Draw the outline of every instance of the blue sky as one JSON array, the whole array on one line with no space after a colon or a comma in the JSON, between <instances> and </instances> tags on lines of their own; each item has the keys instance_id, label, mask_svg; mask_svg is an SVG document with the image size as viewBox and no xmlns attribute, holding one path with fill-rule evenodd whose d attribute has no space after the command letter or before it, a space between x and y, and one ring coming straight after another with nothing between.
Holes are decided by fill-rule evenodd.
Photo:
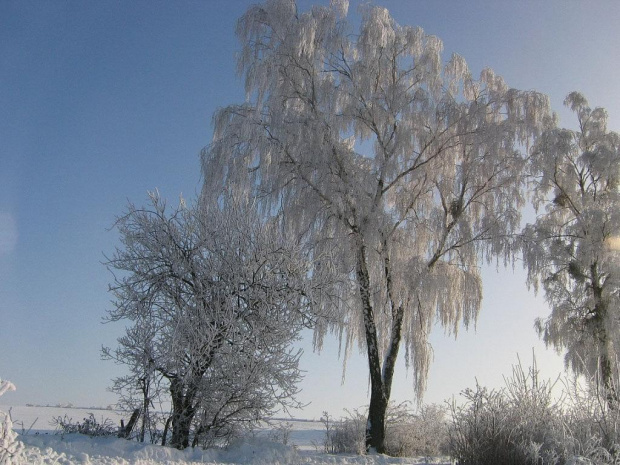
<instances>
[{"instance_id":1,"label":"blue sky","mask_svg":"<svg viewBox=\"0 0 620 465\"><path fill-rule=\"evenodd\" d=\"M111 254L119 238L110 227L129 201L144 203L147 190L157 189L173 203L181 193L190 198L200 189L199 151L211 141L211 118L216 108L243 100L243 83L235 74L235 22L252 1L155 2L85 1L56 2L4 0L0 4L0 375L16 383L18 390L3 397L2 403L73 403L77 405L107 405L116 399L106 389L122 369L100 359L100 345L113 345L124 325L100 324L111 299L106 289L111 276L102 264L104 253ZM453 51L464 56L475 75L489 65L512 86L546 92L564 124L573 124L561 101L573 89L584 93L592 105L608 108L611 128L620 131L620 29L616 28L620 12L619 2L537 1L375 1L388 9L400 24L418 25L443 39L446 61ZM476 332L461 332L456 341L439 330L432 337L435 353L426 400L439 402L476 382L497 385L520 356L528 364L533 346L544 373L555 377L561 368L561 358L543 348L533 329L534 317L547 315L543 300L526 291L519 264L514 271L485 270L485 299ZM310 417L366 403L367 375L363 357L352 357L343 386L336 341L329 341L321 355L312 354L308 341L302 364L307 373L302 400L312 403L304 413ZM412 399L411 374L405 377L404 366L393 393L398 400ZM351 1L350 15L356 19L359 2ZM299 8L305 10L312 2L302 1Z\"/></svg>"}]
</instances>

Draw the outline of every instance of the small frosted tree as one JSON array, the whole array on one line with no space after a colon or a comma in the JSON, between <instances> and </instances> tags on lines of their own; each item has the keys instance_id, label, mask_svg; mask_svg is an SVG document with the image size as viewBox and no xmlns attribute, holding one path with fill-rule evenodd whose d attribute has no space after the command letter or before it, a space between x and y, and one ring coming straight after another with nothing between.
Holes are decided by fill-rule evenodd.
<instances>
[{"instance_id":1,"label":"small frosted tree","mask_svg":"<svg viewBox=\"0 0 620 465\"><path fill-rule=\"evenodd\" d=\"M325 332L332 328L343 337L348 352L356 341L367 354L371 391L366 446L384 452L385 419L398 352L404 344L407 363L412 366L415 391L419 400L424 391L431 358L428 337L436 321L455 334L461 324L468 326L478 315L482 296L479 258L510 260L514 249L510 236L519 225L521 203L520 176L524 161L522 147L550 121L547 98L537 93L514 90L488 68L475 80L462 57L455 55L444 65L441 61L442 42L418 28L399 26L384 8L365 6L358 34L353 34L346 20L348 1L333 1L330 7L316 7L300 14L293 0L273 0L251 7L237 24L242 46L238 68L245 76L247 102L224 108L215 117L214 142L203 151L204 198L216 198L224 187L260 200L267 215L280 210L292 234L311 245L316 254L330 259L317 260L314 272L330 270L341 284L339 305L331 308L332 319L316 326L315 341L319 349Z\"/></svg>"},{"instance_id":2,"label":"small frosted tree","mask_svg":"<svg viewBox=\"0 0 620 465\"><path fill-rule=\"evenodd\" d=\"M536 321L536 325L545 342L559 350L566 350L565 364L577 373L599 374L602 387L611 390L613 375L617 370L620 345L620 192L620 135L607 130L607 114L603 108L590 109L586 99L580 93L572 92L564 102L577 116L579 130L553 129L544 133L533 148L531 163L534 205L539 213L535 223L527 225L524 231L524 259L528 274L528 283L536 289L542 286L545 297L551 308L550 317Z\"/></svg>"},{"instance_id":3,"label":"small frosted tree","mask_svg":"<svg viewBox=\"0 0 620 465\"><path fill-rule=\"evenodd\" d=\"M104 349L105 356L130 366L130 376L116 381L120 389L144 381L167 388L172 408L170 425L172 430L170 445L177 448L208 444L231 435L239 425L253 424L280 407L298 406L295 396L300 375L298 364L300 353L290 348L302 327L312 322L310 308L315 297L318 273L308 280L308 265L302 250L293 242L283 238L277 221L260 219L250 204L231 201L209 208L205 205L187 206L183 201L176 210L168 211L165 202L156 194L152 194L150 207L140 208L130 205L127 213L116 221L122 244L106 265L116 274L110 289L115 297L114 308L109 311L109 320L132 322L125 336L119 338L117 349Z\"/></svg>"},{"instance_id":4,"label":"small frosted tree","mask_svg":"<svg viewBox=\"0 0 620 465\"><path fill-rule=\"evenodd\" d=\"M157 440L157 415L153 410L155 404L162 405L162 396L166 397L161 375L157 373L151 356L154 352L154 345L157 340L157 333L149 318L139 317L133 326L127 327L124 335L118 339L119 345L113 350L108 347L102 347L102 357L106 360L113 360L128 367L129 373L114 379L110 390L118 395L118 407L127 412L139 411L140 417L140 428L137 436L138 442L144 442L148 432L151 443ZM122 436L128 437L132 431L126 431Z\"/></svg>"},{"instance_id":5,"label":"small frosted tree","mask_svg":"<svg viewBox=\"0 0 620 465\"><path fill-rule=\"evenodd\" d=\"M0 463L8 465L21 463L21 456L23 447L22 443L17 440L17 436L12 427L12 423L10 415L6 412L0 411ZM15 386L9 381L0 379L0 397L7 391L15 390Z\"/></svg>"}]
</instances>

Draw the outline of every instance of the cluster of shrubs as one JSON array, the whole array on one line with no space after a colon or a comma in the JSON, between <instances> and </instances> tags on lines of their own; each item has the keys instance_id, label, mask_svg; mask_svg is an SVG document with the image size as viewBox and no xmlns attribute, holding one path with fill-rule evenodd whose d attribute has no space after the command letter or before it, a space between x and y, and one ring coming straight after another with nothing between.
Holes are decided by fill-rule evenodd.
<instances>
[{"instance_id":1,"label":"cluster of shrubs","mask_svg":"<svg viewBox=\"0 0 620 465\"><path fill-rule=\"evenodd\" d=\"M604 390L596 379L578 378L553 382L541 380L534 360L532 368L524 369L521 364L513 368L512 376L505 378L505 387L491 390L479 385L461 392L461 398L447 403L447 408L434 404L414 409L407 403L389 405L386 432L386 451L388 455L404 457L423 456L427 457L450 456L460 465L620 465L620 401L615 386ZM325 429L323 449L327 453L364 453L367 412L362 409L349 412L345 418L335 419L325 411L321 419Z\"/></svg>"},{"instance_id":2,"label":"cluster of shrubs","mask_svg":"<svg viewBox=\"0 0 620 465\"><path fill-rule=\"evenodd\" d=\"M53 418L53 423L61 434L66 434L77 433L92 437L116 436L119 430L117 426L108 418L98 421L91 412L88 417L84 418L83 421L74 421L66 415L62 417L60 416Z\"/></svg>"},{"instance_id":3,"label":"cluster of shrubs","mask_svg":"<svg viewBox=\"0 0 620 465\"><path fill-rule=\"evenodd\" d=\"M512 377L505 379L505 388L490 391L478 385L463 392L464 402L459 404L453 401L450 406L451 423L448 429L448 448L452 457L461 465L494 465L499 463L509 465L544 465L603 464L620 465L620 412L617 398L599 387L593 382L575 380L561 383L540 380L535 365L527 371L520 366L514 367Z\"/></svg>"},{"instance_id":4,"label":"cluster of shrubs","mask_svg":"<svg viewBox=\"0 0 620 465\"><path fill-rule=\"evenodd\" d=\"M444 407L434 404L425 406L414 410L409 402L398 404L389 404L386 422L386 453L391 456L408 457L420 456L433 457L447 454L447 424L445 419L446 411ZM325 453L348 453L361 454L365 453L365 441L367 414L364 410L356 410L348 412L348 416L335 421L326 411L321 418L325 428L324 449Z\"/></svg>"}]
</instances>

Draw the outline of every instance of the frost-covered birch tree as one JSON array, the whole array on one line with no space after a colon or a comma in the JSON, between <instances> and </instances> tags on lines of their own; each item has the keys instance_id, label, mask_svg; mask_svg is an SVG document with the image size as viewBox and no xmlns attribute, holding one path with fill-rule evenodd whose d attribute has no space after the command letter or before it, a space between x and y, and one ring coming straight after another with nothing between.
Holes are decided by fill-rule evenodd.
<instances>
[{"instance_id":1,"label":"frost-covered birch tree","mask_svg":"<svg viewBox=\"0 0 620 465\"><path fill-rule=\"evenodd\" d=\"M109 320L131 322L116 349L104 349L104 355L131 367L129 378L117 382L120 387L145 381L164 387L168 392L167 400L171 403L171 446L178 448L208 444L231 436L240 425L254 424L279 408L298 406L295 396L301 375L298 366L300 353L290 348L303 325L311 324L309 307L318 299L317 274L308 279L308 265L302 249L294 242L283 238L276 221L259 219L255 210L243 202L227 201L224 209L181 203L177 209L168 210L158 194L151 194L151 205L142 209L130 204L127 213L116 222L122 244L106 265L114 274L114 283L109 287L115 298L114 308L109 311Z\"/></svg>"},{"instance_id":2,"label":"frost-covered birch tree","mask_svg":"<svg viewBox=\"0 0 620 465\"><path fill-rule=\"evenodd\" d=\"M442 41L418 28L398 25L385 8L364 6L359 31L355 34L347 22L348 1L342 0L301 13L293 0L272 0L250 8L237 24L242 46L238 69L245 77L247 102L223 108L214 118L214 142L203 151L204 197L216 197L224 186L261 200L266 214L281 211L292 234L313 245L315 252L330 259L318 261L315 269L328 269L340 278L340 303L332 309L332 319L316 326L315 341L319 347L327 330L338 331L350 352L356 340L368 358L371 393L366 446L384 452L385 419L397 357L403 345L407 363L412 367L415 391L421 399L432 356L428 338L436 321L455 335L460 325L470 326L477 318L482 297L479 263L480 258L509 260L513 252L511 234L519 227L521 199L520 176L524 163L522 148L550 119L547 99L538 93L513 90L489 68L476 80L461 57L455 54L446 64L442 60Z\"/></svg>"},{"instance_id":3,"label":"frost-covered birch tree","mask_svg":"<svg viewBox=\"0 0 620 465\"><path fill-rule=\"evenodd\" d=\"M604 388L612 389L612 377L617 370L620 339L620 135L607 130L607 114L603 108L590 109L586 100L580 93L572 92L564 102L577 116L578 130L553 129L544 133L533 148L531 163L535 207L539 213L535 223L527 225L524 231L524 259L528 274L528 283L536 289L541 285L552 314L546 319L537 321L537 327L545 342L559 350L566 350L565 364L577 373L599 374Z\"/></svg>"}]
</instances>

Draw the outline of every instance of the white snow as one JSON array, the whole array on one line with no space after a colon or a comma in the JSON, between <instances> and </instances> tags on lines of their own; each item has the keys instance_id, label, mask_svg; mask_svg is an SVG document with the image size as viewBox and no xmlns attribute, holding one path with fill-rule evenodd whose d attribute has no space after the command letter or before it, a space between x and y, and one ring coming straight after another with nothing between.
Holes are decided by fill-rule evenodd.
<instances>
[{"instance_id":1,"label":"white snow","mask_svg":"<svg viewBox=\"0 0 620 465\"><path fill-rule=\"evenodd\" d=\"M49 464L66 465L71 464L136 465L249 464L316 464L363 464L367 465L422 464L445 465L451 462L446 458L427 461L423 458L394 458L378 455L366 456L344 455L330 455L322 453L323 426L319 421L303 420L280 420L292 424L288 446L268 440L269 426L254 436L238 442L226 450L211 450L189 449L181 451L175 449L114 438L92 438L78 434L62 435L54 430L53 418L66 415L76 421L80 421L92 412L98 420L110 419L116 423L124 416L115 411L72 408L45 407L0 406L0 410L10 411L19 440L25 445L23 456L17 463L30 464ZM274 420L274 426L280 421Z\"/></svg>"}]
</instances>

